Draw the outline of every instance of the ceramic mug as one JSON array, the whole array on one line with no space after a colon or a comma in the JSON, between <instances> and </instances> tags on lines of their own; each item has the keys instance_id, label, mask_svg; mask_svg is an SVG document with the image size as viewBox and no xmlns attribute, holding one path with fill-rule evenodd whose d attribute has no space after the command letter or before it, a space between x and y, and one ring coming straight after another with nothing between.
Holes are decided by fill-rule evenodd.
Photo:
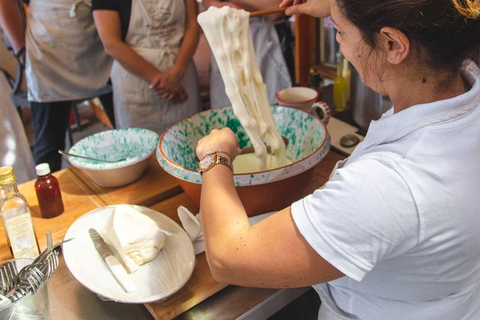
<instances>
[{"instance_id":1,"label":"ceramic mug","mask_svg":"<svg viewBox=\"0 0 480 320\"><path fill-rule=\"evenodd\" d=\"M297 109L304 111L313 115L320 119L325 125L327 125L331 115L331 112L329 107L326 103L322 102L315 102L318 98L318 92L312 88L306 87L291 87L280 90L276 94L276 98L280 106L296 108Z\"/></svg>"}]
</instances>

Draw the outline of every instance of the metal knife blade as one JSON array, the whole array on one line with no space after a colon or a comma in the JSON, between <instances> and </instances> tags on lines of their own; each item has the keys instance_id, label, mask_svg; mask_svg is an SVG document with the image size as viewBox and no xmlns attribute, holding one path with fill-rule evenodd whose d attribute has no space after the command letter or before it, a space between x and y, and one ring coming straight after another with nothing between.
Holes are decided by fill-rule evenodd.
<instances>
[{"instance_id":1,"label":"metal knife blade","mask_svg":"<svg viewBox=\"0 0 480 320\"><path fill-rule=\"evenodd\" d=\"M115 256L111 248L106 244L104 240L98 232L94 229L90 227L89 233L92 240L97 251L100 255L105 261L110 270L118 282L119 282L126 292L134 292L136 289L135 285L127 273L124 267L120 262Z\"/></svg>"},{"instance_id":2,"label":"metal knife blade","mask_svg":"<svg viewBox=\"0 0 480 320\"><path fill-rule=\"evenodd\" d=\"M89 232L90 236L92 240L97 251L103 259L107 258L108 256L113 255L113 253L109 246L107 245L101 236L95 229L91 228L90 227Z\"/></svg>"}]
</instances>

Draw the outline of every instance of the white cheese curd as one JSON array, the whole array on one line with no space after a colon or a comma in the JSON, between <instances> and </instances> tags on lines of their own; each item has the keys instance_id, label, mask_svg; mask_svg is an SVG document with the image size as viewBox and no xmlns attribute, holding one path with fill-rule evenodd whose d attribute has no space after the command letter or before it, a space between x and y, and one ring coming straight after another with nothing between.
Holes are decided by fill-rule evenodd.
<instances>
[{"instance_id":1,"label":"white cheese curd","mask_svg":"<svg viewBox=\"0 0 480 320\"><path fill-rule=\"evenodd\" d=\"M214 55L225 84L225 91L232 104L233 112L243 126L253 145L261 170L272 169L269 165L274 163L276 167L286 165L286 148L274 122L265 85L258 67L250 31L249 20L250 15L247 11L235 9L228 6L218 8L211 6L208 10L200 14L197 19L205 34ZM267 151L265 143L270 146L273 155L278 160L267 162Z\"/></svg>"},{"instance_id":2,"label":"white cheese curd","mask_svg":"<svg viewBox=\"0 0 480 320\"><path fill-rule=\"evenodd\" d=\"M150 218L129 206L117 206L109 218L101 234L106 243L116 249L125 265L131 273L136 271L139 266L153 260L164 246L166 242L166 234L158 227L157 223Z\"/></svg>"}]
</instances>

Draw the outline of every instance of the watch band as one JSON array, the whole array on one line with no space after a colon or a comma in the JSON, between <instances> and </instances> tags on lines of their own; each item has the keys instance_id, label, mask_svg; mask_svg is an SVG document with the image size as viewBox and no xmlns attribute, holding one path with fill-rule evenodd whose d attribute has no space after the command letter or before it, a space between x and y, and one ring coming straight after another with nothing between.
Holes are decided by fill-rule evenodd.
<instances>
[{"instance_id":1,"label":"watch band","mask_svg":"<svg viewBox=\"0 0 480 320\"><path fill-rule=\"evenodd\" d=\"M232 172L233 174L233 169L232 162L227 158L220 155L216 154L216 152L213 152L206 154L202 159L199 164L199 168L198 172L202 175L216 165L219 164L227 166Z\"/></svg>"}]
</instances>

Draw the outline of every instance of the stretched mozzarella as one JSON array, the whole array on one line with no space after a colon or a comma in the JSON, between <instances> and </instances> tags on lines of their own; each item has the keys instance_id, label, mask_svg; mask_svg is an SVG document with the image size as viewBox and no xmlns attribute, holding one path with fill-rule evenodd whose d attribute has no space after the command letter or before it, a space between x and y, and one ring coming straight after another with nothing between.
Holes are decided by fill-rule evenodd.
<instances>
[{"instance_id":1,"label":"stretched mozzarella","mask_svg":"<svg viewBox=\"0 0 480 320\"><path fill-rule=\"evenodd\" d=\"M164 247L166 240L166 236L164 232L159 229L155 221L129 206L118 206L110 216L101 234L107 244L115 248L118 252L123 262L130 272L135 272L139 266L154 259L160 250Z\"/></svg>"},{"instance_id":2,"label":"stretched mozzarella","mask_svg":"<svg viewBox=\"0 0 480 320\"><path fill-rule=\"evenodd\" d=\"M266 88L259 70L253 46L249 24L249 13L243 10L234 9L228 6L218 8L211 6L208 10L200 14L197 19L205 34L216 60L225 85L225 91L231 102L234 113L241 123L250 139L255 150L255 154L259 159L259 165L262 170L274 168L269 167L266 159L267 151L263 139L271 148L272 154L278 159L274 162L276 166L282 166L286 164L286 148L274 122L267 94Z\"/></svg>"}]
</instances>

